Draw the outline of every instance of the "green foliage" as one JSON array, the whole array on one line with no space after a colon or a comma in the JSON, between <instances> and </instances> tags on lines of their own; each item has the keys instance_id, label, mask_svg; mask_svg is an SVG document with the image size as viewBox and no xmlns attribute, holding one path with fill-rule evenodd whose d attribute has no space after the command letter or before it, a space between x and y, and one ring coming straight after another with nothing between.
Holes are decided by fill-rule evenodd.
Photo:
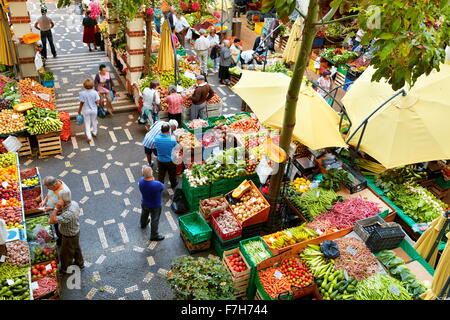
<instances>
[{"instance_id":1,"label":"green foliage","mask_svg":"<svg viewBox=\"0 0 450 320\"><path fill-rule=\"evenodd\" d=\"M180 300L235 300L234 292L235 287L230 274L222 262L218 259L211 259L201 257L197 258L190 256L181 256L174 261L167 275L167 280L173 291L175 299Z\"/></svg>"}]
</instances>

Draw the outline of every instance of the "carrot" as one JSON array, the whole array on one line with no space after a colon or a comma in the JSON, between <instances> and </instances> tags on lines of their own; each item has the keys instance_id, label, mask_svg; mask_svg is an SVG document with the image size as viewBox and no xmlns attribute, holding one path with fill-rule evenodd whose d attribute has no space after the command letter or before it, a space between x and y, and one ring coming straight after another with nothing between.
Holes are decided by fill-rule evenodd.
<instances>
[{"instance_id":1,"label":"carrot","mask_svg":"<svg viewBox=\"0 0 450 320\"><path fill-rule=\"evenodd\" d=\"M246 119L240 120L233 123L229 125L230 126L228 127L237 132L241 132L248 133L255 132L259 131L260 127L259 122L257 119L252 118L248 118Z\"/></svg>"},{"instance_id":2,"label":"carrot","mask_svg":"<svg viewBox=\"0 0 450 320\"><path fill-rule=\"evenodd\" d=\"M266 292L270 297L274 299L278 297L282 293L286 291L291 292L291 284L287 280L283 278L279 279L274 276L275 272L279 269L273 268L269 268L258 272L260 281L264 288Z\"/></svg>"}]
</instances>

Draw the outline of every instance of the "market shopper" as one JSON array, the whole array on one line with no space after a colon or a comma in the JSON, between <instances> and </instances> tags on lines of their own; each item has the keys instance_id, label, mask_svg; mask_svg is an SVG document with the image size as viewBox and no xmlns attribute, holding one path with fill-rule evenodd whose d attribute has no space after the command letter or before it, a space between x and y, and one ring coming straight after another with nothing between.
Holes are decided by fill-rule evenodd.
<instances>
[{"instance_id":1,"label":"market shopper","mask_svg":"<svg viewBox=\"0 0 450 320\"><path fill-rule=\"evenodd\" d=\"M155 145L157 150L158 166L158 180L164 184L166 173L168 173L171 187L174 191L177 185L176 166L172 160L173 149L177 146L177 142L174 136L171 135L170 130L170 126L168 123L164 123L161 127L161 131L160 135L155 138Z\"/></svg>"},{"instance_id":2,"label":"market shopper","mask_svg":"<svg viewBox=\"0 0 450 320\"><path fill-rule=\"evenodd\" d=\"M247 0L235 0L234 3L233 18L236 18L236 14L238 19L239 18L240 18L241 13L244 14L245 14L247 2Z\"/></svg>"},{"instance_id":3,"label":"market shopper","mask_svg":"<svg viewBox=\"0 0 450 320\"><path fill-rule=\"evenodd\" d=\"M233 65L237 65L240 59L240 54L242 51L242 47L240 43L242 41L238 38L235 38L233 41L232 45L230 46L230 50L233 62Z\"/></svg>"},{"instance_id":4,"label":"market shopper","mask_svg":"<svg viewBox=\"0 0 450 320\"><path fill-rule=\"evenodd\" d=\"M80 106L78 111L78 115L83 115L84 122L85 128L85 132L88 142L92 141L92 137L97 137L97 120L98 106L100 99L98 92L94 90L94 81L90 78L88 78L83 81L84 90L79 94Z\"/></svg>"},{"instance_id":5,"label":"market shopper","mask_svg":"<svg viewBox=\"0 0 450 320\"><path fill-rule=\"evenodd\" d=\"M95 77L94 83L95 89L98 93L100 97L100 105L105 108L105 99L106 101L106 108L109 114L113 115L112 99L116 95L113 87L113 83L109 72L105 64L101 64L99 67L99 71Z\"/></svg>"},{"instance_id":6,"label":"market shopper","mask_svg":"<svg viewBox=\"0 0 450 320\"><path fill-rule=\"evenodd\" d=\"M268 44L266 40L266 36L263 32L261 35L256 38L253 46L253 50L259 55L263 55L266 54L267 50L269 49Z\"/></svg>"},{"instance_id":7,"label":"market shopper","mask_svg":"<svg viewBox=\"0 0 450 320\"><path fill-rule=\"evenodd\" d=\"M161 32L161 23L162 13L161 9L157 8L155 8L154 11L154 23L156 31L156 32L160 34Z\"/></svg>"},{"instance_id":8,"label":"market shopper","mask_svg":"<svg viewBox=\"0 0 450 320\"><path fill-rule=\"evenodd\" d=\"M168 108L168 115L169 119L173 119L177 121L179 125L180 124L181 124L183 105L183 100L182 96L178 93L177 92L177 87L174 85L170 85L169 88L169 94L165 99L166 104L167 102Z\"/></svg>"},{"instance_id":9,"label":"market shopper","mask_svg":"<svg viewBox=\"0 0 450 320\"><path fill-rule=\"evenodd\" d=\"M164 189L164 184L154 178L153 171L149 166L144 165L142 168L142 176L139 180L139 188L142 196L141 205L141 213L140 222L141 228L145 229L150 221L149 216L151 220L151 234L150 241L159 241L164 240L164 237L158 233L158 229L161 212L162 192Z\"/></svg>"},{"instance_id":10,"label":"market shopper","mask_svg":"<svg viewBox=\"0 0 450 320\"><path fill-rule=\"evenodd\" d=\"M39 206L45 210L43 211L50 211L55 209L57 204L59 200L59 194L63 191L67 191L70 193L71 191L67 185L63 181L56 178L52 176L45 176L42 183L48 189L48 193ZM61 243L61 233L60 233L57 225L55 225L55 229L57 237L57 244L60 245Z\"/></svg>"},{"instance_id":11,"label":"market shopper","mask_svg":"<svg viewBox=\"0 0 450 320\"><path fill-rule=\"evenodd\" d=\"M197 77L197 85L190 99L192 101L191 112L190 111L191 120L199 118L204 119L205 117L205 110L207 101L211 99L215 95L214 91L209 84L205 82L205 78L202 74Z\"/></svg>"},{"instance_id":12,"label":"market shopper","mask_svg":"<svg viewBox=\"0 0 450 320\"><path fill-rule=\"evenodd\" d=\"M247 50L241 52L240 57L241 67L242 65L257 64L261 64L263 59L262 58L260 55L253 50Z\"/></svg>"},{"instance_id":13,"label":"market shopper","mask_svg":"<svg viewBox=\"0 0 450 320\"><path fill-rule=\"evenodd\" d=\"M36 22L34 26L36 29L40 31L41 40L43 45L42 56L45 59L47 59L47 40L50 46L53 57L56 58L57 56L56 50L54 45L52 32L51 30L54 26L53 22L47 15L47 9L41 9L41 16Z\"/></svg>"},{"instance_id":14,"label":"market shopper","mask_svg":"<svg viewBox=\"0 0 450 320\"><path fill-rule=\"evenodd\" d=\"M230 81L230 76L229 69L232 65L233 61L230 49L229 49L231 44L229 40L224 40L220 51L220 58L219 75L220 83L228 85Z\"/></svg>"},{"instance_id":15,"label":"market shopper","mask_svg":"<svg viewBox=\"0 0 450 320\"><path fill-rule=\"evenodd\" d=\"M331 90L331 84L332 82L331 77L331 73L328 69L321 74L321 76L318 80L318 84L321 86L318 88L317 87L317 92L323 97L325 98L327 96L327 92ZM327 91L326 93L324 90L320 89L322 88L325 89Z\"/></svg>"},{"instance_id":16,"label":"market shopper","mask_svg":"<svg viewBox=\"0 0 450 320\"><path fill-rule=\"evenodd\" d=\"M152 166L152 155L153 153L156 157L157 156L157 152L155 142L155 138L161 134L161 129L162 125L167 122L159 120L161 121L159 121L155 122L145 136L143 141L142 143L144 147L144 151L146 155L149 165ZM173 119L169 121L170 128L172 134L177 128L179 123L175 120L174 121Z\"/></svg>"},{"instance_id":17,"label":"market shopper","mask_svg":"<svg viewBox=\"0 0 450 320\"><path fill-rule=\"evenodd\" d=\"M80 225L79 221L80 213L80 208L77 202L73 201L71 195L70 191L64 190L59 193L57 208L60 209L52 212L50 216L49 223L54 225L58 225L62 236L60 261L61 259L60 273L67 274L67 268L73 264L77 265L80 269L84 269L84 261L79 242L80 230Z\"/></svg>"},{"instance_id":18,"label":"market shopper","mask_svg":"<svg viewBox=\"0 0 450 320\"><path fill-rule=\"evenodd\" d=\"M160 85L160 81L155 80L150 83L150 87L145 88L142 93L143 98L143 102L142 113L143 118L147 120L147 129L151 123L159 120L158 114L161 109L161 102L160 95L158 89ZM151 120L150 118L149 114L151 116Z\"/></svg>"},{"instance_id":19,"label":"market shopper","mask_svg":"<svg viewBox=\"0 0 450 320\"><path fill-rule=\"evenodd\" d=\"M175 29L176 35L178 38L179 42L181 46L185 47L185 40L186 34L190 27L190 26L188 22L182 13L183 12L178 11L176 14L177 20L176 18L175 25Z\"/></svg>"},{"instance_id":20,"label":"market shopper","mask_svg":"<svg viewBox=\"0 0 450 320\"><path fill-rule=\"evenodd\" d=\"M200 37L195 41L194 48L198 61L199 59L201 73L205 75L205 77L208 73L207 66L208 55L208 51L210 47L210 43L208 39L206 37L206 32L203 28L200 31Z\"/></svg>"},{"instance_id":21,"label":"market shopper","mask_svg":"<svg viewBox=\"0 0 450 320\"><path fill-rule=\"evenodd\" d=\"M220 41L219 37L216 33L215 29L211 27L210 32L210 33L207 38L210 44L209 55L209 56L212 60L214 64L214 71L217 72L219 62L220 54Z\"/></svg>"},{"instance_id":22,"label":"market shopper","mask_svg":"<svg viewBox=\"0 0 450 320\"><path fill-rule=\"evenodd\" d=\"M93 44L94 50L97 50L97 47L95 39L95 28L97 25L97 20L93 18L90 16L91 12L89 9L87 12L86 10L85 16L82 21L83 29L83 43L87 43L90 52L92 52L91 44Z\"/></svg>"}]
</instances>

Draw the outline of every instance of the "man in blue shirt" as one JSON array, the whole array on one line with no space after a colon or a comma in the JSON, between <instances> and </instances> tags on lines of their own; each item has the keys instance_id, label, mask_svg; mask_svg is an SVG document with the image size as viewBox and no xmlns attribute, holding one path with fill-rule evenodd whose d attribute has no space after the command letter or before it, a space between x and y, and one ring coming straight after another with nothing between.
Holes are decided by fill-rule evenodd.
<instances>
[{"instance_id":1,"label":"man in blue shirt","mask_svg":"<svg viewBox=\"0 0 450 320\"><path fill-rule=\"evenodd\" d=\"M142 195L141 208L142 208L140 220L141 228L146 228L149 222L149 214L151 217L151 241L160 241L164 239L164 236L160 235L158 232L159 221L161 213L162 193L164 189L164 185L160 182L154 179L152 169L148 166L144 165L142 169L142 173L143 177L140 178L139 183L139 188Z\"/></svg>"},{"instance_id":2,"label":"man in blue shirt","mask_svg":"<svg viewBox=\"0 0 450 320\"><path fill-rule=\"evenodd\" d=\"M158 180L164 184L165 177L167 171L172 189L175 190L177 183L176 171L176 167L172 160L172 153L173 149L177 146L177 142L174 136L170 135L170 126L168 123L164 123L161 127L161 134L155 138L155 144L157 152L158 164Z\"/></svg>"},{"instance_id":3,"label":"man in blue shirt","mask_svg":"<svg viewBox=\"0 0 450 320\"><path fill-rule=\"evenodd\" d=\"M143 142L144 149L149 165L152 166L152 153L156 156L157 156L157 152L155 144L155 138L159 136L161 132L161 128L164 123L166 123L167 122L161 120L156 122L155 122L151 128L147 133L144 138ZM170 127L172 132L176 130L178 126L178 122L176 120L172 119L169 122Z\"/></svg>"}]
</instances>

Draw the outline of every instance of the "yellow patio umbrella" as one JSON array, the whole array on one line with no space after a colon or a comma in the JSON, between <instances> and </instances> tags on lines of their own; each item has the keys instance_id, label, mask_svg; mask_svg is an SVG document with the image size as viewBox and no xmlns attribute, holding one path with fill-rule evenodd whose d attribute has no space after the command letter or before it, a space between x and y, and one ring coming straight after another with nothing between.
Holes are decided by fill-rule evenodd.
<instances>
[{"instance_id":1,"label":"yellow patio umbrella","mask_svg":"<svg viewBox=\"0 0 450 320\"><path fill-rule=\"evenodd\" d=\"M302 85L298 101L296 113L296 123L293 134L296 139L306 146L315 150L327 147L347 147L339 131L339 117L336 113L319 94L309 87ZM283 120L286 95L290 81L289 77L281 73L270 73L244 70L238 83L232 88L250 107L261 122L267 125L279 128L283 127Z\"/></svg>"},{"instance_id":2,"label":"yellow patio umbrella","mask_svg":"<svg viewBox=\"0 0 450 320\"><path fill-rule=\"evenodd\" d=\"M8 27L9 24L7 20L5 12L6 8L6 1L0 0L0 4L3 10L0 10L0 63L11 67L14 63L15 58L14 56L14 51L11 53L10 49L11 47L7 40L11 37L10 31Z\"/></svg>"},{"instance_id":3,"label":"yellow patio umbrella","mask_svg":"<svg viewBox=\"0 0 450 320\"><path fill-rule=\"evenodd\" d=\"M421 298L425 300L434 300L441 292L446 282L450 276L450 231L446 235L447 239L449 239L446 244L445 248L441 256L434 274L431 289L424 293Z\"/></svg>"},{"instance_id":4,"label":"yellow patio umbrella","mask_svg":"<svg viewBox=\"0 0 450 320\"><path fill-rule=\"evenodd\" d=\"M161 34L160 46L156 63L156 69L161 72L172 71L174 68L174 55L172 43L171 34L168 23L167 19L163 22Z\"/></svg>"},{"instance_id":5,"label":"yellow patio umbrella","mask_svg":"<svg viewBox=\"0 0 450 320\"><path fill-rule=\"evenodd\" d=\"M450 106L447 95L450 90L450 65L442 64L439 71L434 71L427 76L420 77L412 88L403 88L405 95L398 95L371 116L367 125L361 141L360 149L373 157L388 169L399 166L421 162L445 159L450 159L450 139L444 138L450 136L450 127L447 122L450 117ZM352 135L358 127L379 107L395 95L396 93L386 81L371 82L371 78L375 70L370 66L353 85L342 100L352 124L348 137L350 145L357 145L362 129Z\"/></svg>"},{"instance_id":6,"label":"yellow patio umbrella","mask_svg":"<svg viewBox=\"0 0 450 320\"><path fill-rule=\"evenodd\" d=\"M284 62L290 63L294 63L296 61L301 45L301 39L303 27L303 19L299 16L296 20L292 27L287 43L282 56Z\"/></svg>"},{"instance_id":7,"label":"yellow patio umbrella","mask_svg":"<svg viewBox=\"0 0 450 320\"><path fill-rule=\"evenodd\" d=\"M434 219L429 228L423 233L415 244L414 249L424 258L426 258L431 250L435 241L443 227L446 221L446 216L442 215L435 219ZM434 269L435 267L438 250L437 247L430 260L429 263Z\"/></svg>"}]
</instances>

